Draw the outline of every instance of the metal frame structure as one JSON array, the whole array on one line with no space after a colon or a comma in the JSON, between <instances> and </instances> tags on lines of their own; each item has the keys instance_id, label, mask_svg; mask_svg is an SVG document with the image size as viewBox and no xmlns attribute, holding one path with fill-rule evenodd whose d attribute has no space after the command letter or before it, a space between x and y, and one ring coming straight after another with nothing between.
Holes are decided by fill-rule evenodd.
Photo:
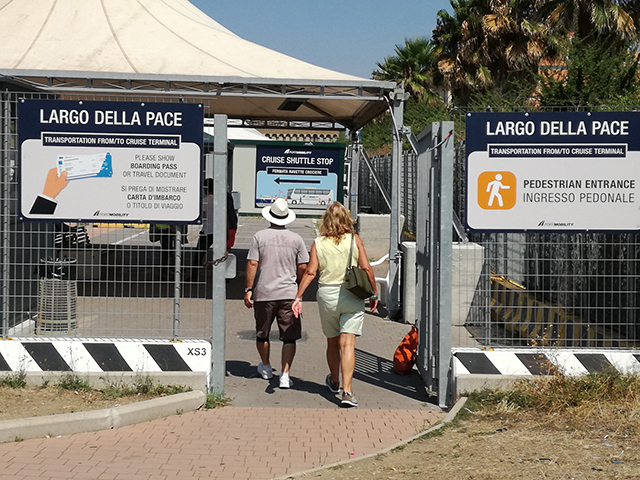
<instances>
[{"instance_id":1,"label":"metal frame structure","mask_svg":"<svg viewBox=\"0 0 640 480\"><path fill-rule=\"evenodd\" d=\"M0 69L0 75L38 91L55 93L63 99L68 93L76 98L84 94L92 96L101 94L150 97L161 96L195 97L208 104L211 112L225 114L232 118L242 120L245 126L285 126L289 128L344 129L357 130L387 109L388 97L395 86L394 82L385 82L369 80L355 81L343 81L291 79L274 79L264 78L252 80L236 77L196 76L186 75L126 74L114 73L16 70ZM363 104L352 115L349 108L342 113L331 113L324 105L327 101L358 101ZM259 100L266 102L261 114L249 114L247 108L243 109L242 101Z\"/></svg>"}]
</instances>

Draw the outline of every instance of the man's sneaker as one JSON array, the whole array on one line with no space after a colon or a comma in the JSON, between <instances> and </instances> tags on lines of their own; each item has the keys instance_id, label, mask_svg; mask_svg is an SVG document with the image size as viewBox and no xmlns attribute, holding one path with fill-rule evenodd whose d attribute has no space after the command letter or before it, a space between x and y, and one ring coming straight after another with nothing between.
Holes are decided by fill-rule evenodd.
<instances>
[{"instance_id":1,"label":"man's sneaker","mask_svg":"<svg viewBox=\"0 0 640 480\"><path fill-rule=\"evenodd\" d=\"M261 375L263 379L267 380L272 378L273 376L272 368L270 365L264 366L262 362L260 362L257 367L257 372L258 370L259 375Z\"/></svg>"},{"instance_id":2,"label":"man's sneaker","mask_svg":"<svg viewBox=\"0 0 640 480\"><path fill-rule=\"evenodd\" d=\"M342 396L341 405L343 407L356 407L358 406L358 402L355 396L351 393L343 392Z\"/></svg>"},{"instance_id":3,"label":"man's sneaker","mask_svg":"<svg viewBox=\"0 0 640 480\"><path fill-rule=\"evenodd\" d=\"M279 384L280 388L285 389L287 389L293 386L293 382L290 378L289 374L287 373L282 373L280 376L279 380Z\"/></svg>"},{"instance_id":4,"label":"man's sneaker","mask_svg":"<svg viewBox=\"0 0 640 480\"><path fill-rule=\"evenodd\" d=\"M325 380L326 385L332 393L339 393L340 389L339 382L332 382L331 378L331 374L328 374Z\"/></svg>"}]
</instances>

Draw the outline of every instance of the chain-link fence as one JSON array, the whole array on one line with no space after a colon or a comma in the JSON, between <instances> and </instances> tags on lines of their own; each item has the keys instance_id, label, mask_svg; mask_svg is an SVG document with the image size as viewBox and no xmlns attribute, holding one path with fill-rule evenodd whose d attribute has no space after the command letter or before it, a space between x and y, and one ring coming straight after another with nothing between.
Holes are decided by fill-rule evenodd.
<instances>
[{"instance_id":1,"label":"chain-link fence","mask_svg":"<svg viewBox=\"0 0 640 480\"><path fill-rule=\"evenodd\" d=\"M2 334L5 338L37 335L48 336L94 338L116 337L131 338L211 338L211 270L206 268L206 258L200 258L195 251L200 225L171 226L155 241L150 241L148 224L49 222L25 222L18 217L18 170L20 166L18 138L18 103L20 99L62 99L49 95L27 92L3 92L2 97L0 123L0 154L2 165L1 203L2 207L2 267L1 276ZM64 95L64 100L83 100L174 103L186 101L174 96L149 98L111 95L82 96ZM189 103L198 103L198 98L189 98ZM213 147L205 142L205 151Z\"/></svg>"}]
</instances>

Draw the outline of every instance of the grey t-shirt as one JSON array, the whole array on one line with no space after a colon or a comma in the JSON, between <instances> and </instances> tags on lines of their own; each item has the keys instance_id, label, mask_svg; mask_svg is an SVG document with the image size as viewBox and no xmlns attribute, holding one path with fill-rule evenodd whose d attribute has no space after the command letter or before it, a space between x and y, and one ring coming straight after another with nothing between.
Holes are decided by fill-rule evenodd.
<instances>
[{"instance_id":1,"label":"grey t-shirt","mask_svg":"<svg viewBox=\"0 0 640 480\"><path fill-rule=\"evenodd\" d=\"M294 299L297 292L297 265L309 263L309 254L301 236L284 228L275 228L271 227L257 232L253 237L252 244L247 256L247 260L253 260L259 263L255 283L254 281L252 300L257 301L288 300Z\"/></svg>"}]
</instances>

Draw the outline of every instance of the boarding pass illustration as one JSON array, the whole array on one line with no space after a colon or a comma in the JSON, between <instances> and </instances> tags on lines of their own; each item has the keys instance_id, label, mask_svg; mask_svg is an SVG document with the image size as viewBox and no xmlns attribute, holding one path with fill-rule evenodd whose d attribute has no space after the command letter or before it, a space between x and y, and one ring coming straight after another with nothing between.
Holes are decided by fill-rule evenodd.
<instances>
[{"instance_id":1,"label":"boarding pass illustration","mask_svg":"<svg viewBox=\"0 0 640 480\"><path fill-rule=\"evenodd\" d=\"M61 155L57 156L57 166L58 176L67 171L67 180L94 177L112 177L111 156L107 151L106 153L75 155Z\"/></svg>"}]
</instances>

